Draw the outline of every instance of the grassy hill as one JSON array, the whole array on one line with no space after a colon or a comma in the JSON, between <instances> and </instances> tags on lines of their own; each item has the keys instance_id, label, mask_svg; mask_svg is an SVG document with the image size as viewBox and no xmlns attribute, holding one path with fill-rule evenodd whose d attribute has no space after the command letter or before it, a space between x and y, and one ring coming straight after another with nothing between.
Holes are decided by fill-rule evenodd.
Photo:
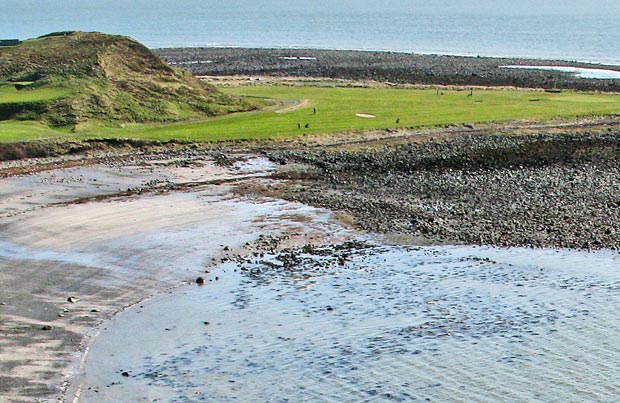
<instances>
[{"instance_id":1,"label":"grassy hill","mask_svg":"<svg viewBox=\"0 0 620 403\"><path fill-rule=\"evenodd\" d=\"M214 87L199 81L188 73L170 67L144 46L130 38L99 33L75 32L61 32L25 41L16 46L0 48L0 119L40 120L53 126L80 126L92 121L115 122L168 122L222 115L231 112L253 109L253 105L246 101L223 94Z\"/></svg>"}]
</instances>

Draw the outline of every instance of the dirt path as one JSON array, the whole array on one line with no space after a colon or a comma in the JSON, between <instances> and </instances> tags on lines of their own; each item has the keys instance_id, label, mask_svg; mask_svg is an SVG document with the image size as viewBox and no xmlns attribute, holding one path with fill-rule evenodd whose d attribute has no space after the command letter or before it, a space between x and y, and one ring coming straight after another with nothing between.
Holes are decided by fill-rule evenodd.
<instances>
[{"instance_id":1,"label":"dirt path","mask_svg":"<svg viewBox=\"0 0 620 403\"><path fill-rule=\"evenodd\" d=\"M309 105L311 100L307 99L304 99L300 100L294 101L294 104L280 109L276 110L276 113L286 113L294 111L300 109Z\"/></svg>"}]
</instances>

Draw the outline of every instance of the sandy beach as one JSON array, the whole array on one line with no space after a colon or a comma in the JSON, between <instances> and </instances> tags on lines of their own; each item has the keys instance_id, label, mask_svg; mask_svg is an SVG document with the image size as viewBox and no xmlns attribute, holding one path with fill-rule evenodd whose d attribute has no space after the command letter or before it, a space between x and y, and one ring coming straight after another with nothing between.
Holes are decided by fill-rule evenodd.
<instances>
[{"instance_id":1,"label":"sandy beach","mask_svg":"<svg viewBox=\"0 0 620 403\"><path fill-rule=\"evenodd\" d=\"M129 161L104 163L79 167L44 171L28 175L7 177L1 180L0 289L0 331L3 335L0 347L0 400L14 402L70 401L79 394L80 386L75 380L97 325L129 306L168 289L192 282L228 253L250 253L257 241L274 248L308 242L327 242L347 235L341 226L331 223L330 213L298 204L263 198L238 197L232 194L230 184L212 185L211 181L241 181L268 173L270 165L263 160L253 159L223 169L208 158L197 158L180 154L161 159L134 157ZM190 183L203 185L193 187L191 192L166 192L165 185ZM133 190L129 196L117 196L129 189Z\"/></svg>"}]
</instances>

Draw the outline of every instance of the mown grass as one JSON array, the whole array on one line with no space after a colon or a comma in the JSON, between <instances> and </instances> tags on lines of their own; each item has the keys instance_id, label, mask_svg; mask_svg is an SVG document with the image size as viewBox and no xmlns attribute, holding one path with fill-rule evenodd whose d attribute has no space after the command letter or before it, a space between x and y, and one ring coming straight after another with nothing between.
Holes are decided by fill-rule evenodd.
<instances>
[{"instance_id":1,"label":"mown grass","mask_svg":"<svg viewBox=\"0 0 620 403\"><path fill-rule=\"evenodd\" d=\"M316 134L355 130L432 126L452 124L469 124L485 122L504 122L519 119L532 119L539 120L560 117L571 117L620 113L620 96L608 94L597 94L566 92L560 93L547 93L539 91L515 90L473 90L473 96L468 96L470 91L458 90L362 88L344 88L273 86L249 86L225 89L228 94L267 100L306 101L304 106L287 112L265 111L235 114L203 121L180 123L168 125L133 125L121 130L105 130L99 135L144 138L161 140L180 139L204 141L217 140L280 138L306 134ZM355 115L359 113L374 114L375 118L362 118Z\"/></svg>"},{"instance_id":2,"label":"mown grass","mask_svg":"<svg viewBox=\"0 0 620 403\"><path fill-rule=\"evenodd\" d=\"M35 140L62 137L67 136L71 131L67 128L52 128L43 123L34 121L21 121L9 120L7 121L0 121L0 142L9 142Z\"/></svg>"},{"instance_id":3,"label":"mown grass","mask_svg":"<svg viewBox=\"0 0 620 403\"><path fill-rule=\"evenodd\" d=\"M0 83L0 104L15 103L22 103L55 100L54 99L69 95L71 91L69 89L60 87L30 87L26 85L23 89L17 89L15 83ZM17 83L24 85L27 83Z\"/></svg>"},{"instance_id":4,"label":"mown grass","mask_svg":"<svg viewBox=\"0 0 620 403\"><path fill-rule=\"evenodd\" d=\"M229 95L249 97L260 101L275 100L290 104L296 101L303 101L300 107L279 112L267 109L256 112L239 113L205 120L170 124L134 124L119 128L104 127L97 125L87 126L77 131L79 137L110 137L139 138L165 141L172 139L199 141L209 141L247 139L283 138L307 134L331 133L358 130L410 127L426 127L455 124L472 124L486 122L504 122L521 119L542 120L559 117L572 118L580 116L614 114L620 113L620 96L612 94L597 94L570 92L552 93L530 90L519 90L475 89L471 97L469 90L445 89L407 89L289 86L248 86L222 89ZM373 114L376 118L360 118L357 113ZM4 139L0 128L0 139Z\"/></svg>"}]
</instances>

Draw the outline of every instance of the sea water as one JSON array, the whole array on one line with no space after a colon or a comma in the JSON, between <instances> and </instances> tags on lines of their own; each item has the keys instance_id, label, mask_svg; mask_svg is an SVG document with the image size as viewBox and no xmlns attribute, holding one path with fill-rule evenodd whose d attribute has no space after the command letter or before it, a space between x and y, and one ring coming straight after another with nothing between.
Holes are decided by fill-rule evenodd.
<instances>
[{"instance_id":1,"label":"sea water","mask_svg":"<svg viewBox=\"0 0 620 403\"><path fill-rule=\"evenodd\" d=\"M381 2L362 0L319 1L247 0L216 1L212 0L179 0L174 2L159 0L45 0L3 0L0 4L0 38L28 38L63 30L100 31L131 36L152 48L200 46L283 47L377 50L468 55L550 58L620 64L620 2L609 0L578 1L574 0L471 1L467 0L388 0Z\"/></svg>"},{"instance_id":2,"label":"sea water","mask_svg":"<svg viewBox=\"0 0 620 403\"><path fill-rule=\"evenodd\" d=\"M267 255L221 265L208 275L206 286L192 286L146 302L123 313L105 325L88 354L80 402L285 402L306 403L331 402L550 402L584 401L613 402L620 393L620 323L616 317L620 299L620 255L612 252L591 253L566 250L476 247L405 247L369 246L351 250L338 249L302 251L296 254Z\"/></svg>"},{"instance_id":3,"label":"sea water","mask_svg":"<svg viewBox=\"0 0 620 403\"><path fill-rule=\"evenodd\" d=\"M519 69L557 71L572 74L579 78L598 79L620 79L620 72L614 70L590 68L581 68L566 66L539 66L517 65L511 66L500 66L500 68Z\"/></svg>"}]
</instances>

